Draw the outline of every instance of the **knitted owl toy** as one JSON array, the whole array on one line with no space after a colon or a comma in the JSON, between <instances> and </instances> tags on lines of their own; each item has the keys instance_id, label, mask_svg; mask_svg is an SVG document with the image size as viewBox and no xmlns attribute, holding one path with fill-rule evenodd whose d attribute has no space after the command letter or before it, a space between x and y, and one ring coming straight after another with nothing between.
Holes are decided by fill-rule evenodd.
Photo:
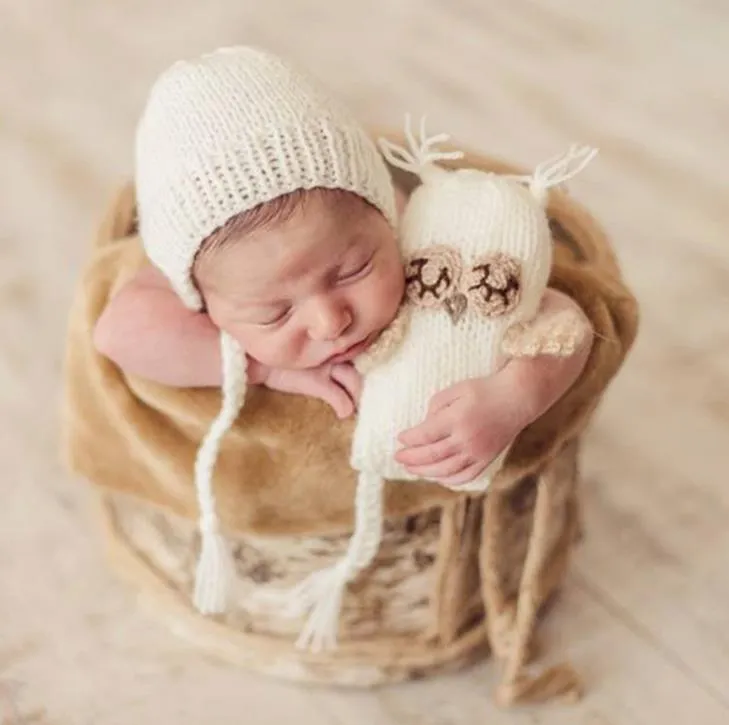
<instances>
[{"instance_id":1,"label":"knitted owl toy","mask_svg":"<svg viewBox=\"0 0 729 725\"><path fill-rule=\"evenodd\" d=\"M544 354L567 355L573 353L584 330L572 315L557 316L548 327L548 336L538 340L530 331L530 323L536 319L551 271L552 243L545 209L548 189L566 181L584 168L597 153L596 149L572 147L567 154L543 163L528 177L505 176L473 169L448 170L435 164L438 160L460 158L460 152L435 150L434 145L448 139L443 134L426 140L423 122L417 142L407 120L406 128L409 150L381 139L381 150L391 164L419 175L422 183L411 195L401 223L401 248L406 277L405 297L395 321L355 363L364 378L350 460L358 475L354 532L344 557L331 567L310 575L292 594L291 613L309 613L297 645L317 650L335 646L341 602L347 584L372 562L379 547L382 531L384 480L418 480L395 460L398 434L423 421L433 395L463 380L495 374L511 356ZM508 447L476 478L457 490L485 492L508 454Z\"/></svg>"}]
</instances>

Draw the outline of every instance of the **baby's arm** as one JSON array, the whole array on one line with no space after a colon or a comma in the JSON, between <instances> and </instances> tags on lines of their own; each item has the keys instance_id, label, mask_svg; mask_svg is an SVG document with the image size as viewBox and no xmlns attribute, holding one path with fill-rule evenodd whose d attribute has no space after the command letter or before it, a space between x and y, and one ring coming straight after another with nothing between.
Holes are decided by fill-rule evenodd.
<instances>
[{"instance_id":1,"label":"baby's arm","mask_svg":"<svg viewBox=\"0 0 729 725\"><path fill-rule=\"evenodd\" d=\"M454 486L473 481L509 446L522 431L555 404L575 382L583 370L592 347L592 325L577 303L564 293L549 288L545 294L542 307L533 327L516 328L508 338L507 350L515 354L498 372L485 377L468 379L442 391L432 398L424 422L398 436L403 447L395 457L412 475Z\"/></svg>"},{"instance_id":2,"label":"baby's arm","mask_svg":"<svg viewBox=\"0 0 729 725\"><path fill-rule=\"evenodd\" d=\"M148 266L141 270L114 295L97 322L94 332L95 347L124 371L172 387L197 387L220 386L222 377L220 353L220 332L207 315L186 309L163 276L155 268ZM248 357L248 383L282 391L320 398L330 405L341 419L354 413L360 383L358 374L346 364L321 366L315 369L297 370L272 369Z\"/></svg>"},{"instance_id":3,"label":"baby's arm","mask_svg":"<svg viewBox=\"0 0 729 725\"><path fill-rule=\"evenodd\" d=\"M219 386L221 382L220 332L207 315L186 309L160 272L150 265L142 269L111 298L96 324L94 331L95 348L124 371L168 386L179 387ZM249 381L254 384L262 382L265 377L264 369L254 361L249 359Z\"/></svg>"}]
</instances>

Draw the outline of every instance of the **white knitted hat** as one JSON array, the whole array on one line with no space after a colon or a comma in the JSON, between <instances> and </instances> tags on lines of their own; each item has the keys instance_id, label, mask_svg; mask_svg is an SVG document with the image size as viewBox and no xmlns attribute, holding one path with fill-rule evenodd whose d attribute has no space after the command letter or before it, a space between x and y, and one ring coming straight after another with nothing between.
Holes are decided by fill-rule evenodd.
<instances>
[{"instance_id":1,"label":"white knitted hat","mask_svg":"<svg viewBox=\"0 0 729 725\"><path fill-rule=\"evenodd\" d=\"M167 277L184 302L192 309L199 309L202 302L189 274L201 241L235 215L287 193L317 187L347 190L362 196L380 210L391 223L395 223L395 202L390 174L374 142L346 110L312 81L273 55L248 47L223 48L194 60L177 62L154 83L136 132L136 191L142 241L149 258Z\"/></svg>"},{"instance_id":2,"label":"white knitted hat","mask_svg":"<svg viewBox=\"0 0 729 725\"><path fill-rule=\"evenodd\" d=\"M294 190L320 187L354 192L378 208L394 228L396 223L395 198L391 176L375 144L352 116L320 87L280 59L255 48L235 47L220 49L191 61L180 61L164 72L153 86L137 129L135 151L137 205L141 238L148 257L167 278L186 306L199 311L203 302L191 276L194 259L204 239L234 216ZM195 484L200 511L201 553L195 584L194 605L204 614L223 612L233 571L232 557L220 532L211 478L221 440L244 404L247 382L245 353L231 336L221 332L221 352L223 368L222 407L201 445L195 464Z\"/></svg>"},{"instance_id":3,"label":"white knitted hat","mask_svg":"<svg viewBox=\"0 0 729 725\"><path fill-rule=\"evenodd\" d=\"M422 123L419 142L407 122L406 133L410 148L401 148L383 139L383 152L390 163L418 175L423 183L413 192L401 220L400 237L407 284L404 303L391 325L356 364L365 375L350 455L351 466L359 473L356 492L354 530L345 555L331 566L311 574L288 597L293 615L308 614L297 644L316 650L336 645L340 609L347 584L371 564L379 548L382 533L384 481L420 481L396 460L398 434L423 422L432 396L464 380L494 375L504 363L503 341L507 332L534 320L548 282L552 260L552 241L545 209L549 188L561 184L584 168L596 154L595 148L574 147L566 154L539 165L529 177L511 177L474 169L447 170L435 162L462 156L460 152L435 150L432 145L449 137L443 135L427 138ZM479 474L457 490L485 492L507 457L509 445ZM569 355L574 351L572 344L555 338L548 354Z\"/></svg>"}]
</instances>

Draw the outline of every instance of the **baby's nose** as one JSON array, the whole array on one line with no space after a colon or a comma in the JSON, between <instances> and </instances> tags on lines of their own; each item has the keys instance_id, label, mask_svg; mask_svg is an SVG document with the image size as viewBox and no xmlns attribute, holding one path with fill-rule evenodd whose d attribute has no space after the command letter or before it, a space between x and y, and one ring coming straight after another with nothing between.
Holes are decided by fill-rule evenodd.
<instances>
[{"instance_id":1,"label":"baby's nose","mask_svg":"<svg viewBox=\"0 0 729 725\"><path fill-rule=\"evenodd\" d=\"M336 339L345 332L352 322L352 314L348 307L339 301L326 297L322 299L316 300L312 308L309 329L309 335L312 340L321 341L327 341Z\"/></svg>"}]
</instances>

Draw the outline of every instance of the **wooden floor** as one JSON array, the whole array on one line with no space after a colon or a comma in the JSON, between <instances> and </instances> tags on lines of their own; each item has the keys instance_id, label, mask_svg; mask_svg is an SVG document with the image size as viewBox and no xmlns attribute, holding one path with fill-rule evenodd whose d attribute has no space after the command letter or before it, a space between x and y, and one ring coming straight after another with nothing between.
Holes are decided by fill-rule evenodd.
<instances>
[{"instance_id":1,"label":"wooden floor","mask_svg":"<svg viewBox=\"0 0 729 725\"><path fill-rule=\"evenodd\" d=\"M610 2L558 0L272 0L264 2L174 0L103 2L87 0L0 0L0 460L3 464L0 515L0 723L6 695L11 689L23 722L86 725L234 723L320 725L468 725L480 723L619 725L726 725L729 721L729 83L729 6L725 0L614 0ZM642 333L628 364L608 393L586 446L587 537L579 550L563 598L548 620L545 636L565 647L588 680L588 697L578 705L500 713L488 699L494 677L488 664L451 677L364 694L289 687L202 660L136 610L127 590L108 576L80 487L66 478L56 457L58 387L66 309L97 215L114 187L130 171L132 130L146 91L155 74L176 58L237 42L252 42L285 52L344 96L367 120L397 125L405 111L428 112L432 129L450 131L458 141L531 165L577 141L599 145L603 153L571 188L605 222L642 307Z\"/></svg>"}]
</instances>

